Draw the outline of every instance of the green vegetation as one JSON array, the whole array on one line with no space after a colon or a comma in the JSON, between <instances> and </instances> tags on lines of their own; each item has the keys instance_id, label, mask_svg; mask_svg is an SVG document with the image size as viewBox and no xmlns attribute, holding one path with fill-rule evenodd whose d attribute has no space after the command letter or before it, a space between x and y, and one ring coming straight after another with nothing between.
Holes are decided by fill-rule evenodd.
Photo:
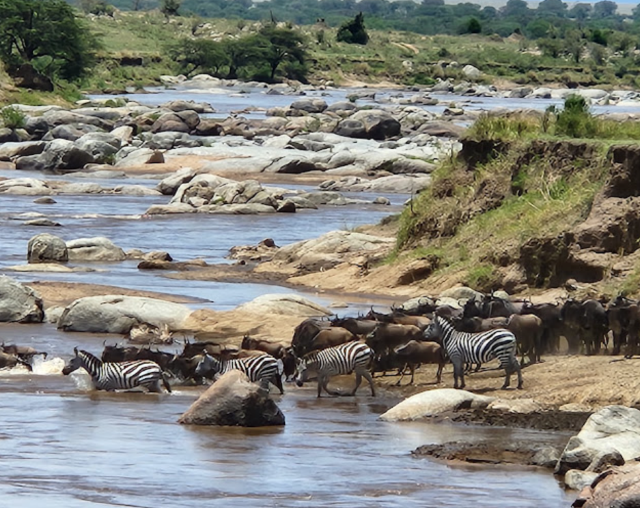
<instances>
[{"instance_id":1,"label":"green vegetation","mask_svg":"<svg viewBox=\"0 0 640 508\"><path fill-rule=\"evenodd\" d=\"M92 64L93 60L92 48L96 46L96 40L91 34L78 20L72 8L62 0L0 0L0 57L11 71L26 63L30 63L38 71L50 77L56 77L67 80L75 79L83 75Z\"/></svg>"},{"instance_id":2,"label":"green vegetation","mask_svg":"<svg viewBox=\"0 0 640 508\"><path fill-rule=\"evenodd\" d=\"M24 127L26 123L26 118L25 114L21 111L11 106L7 106L7 107L0 109L0 119L2 122L3 127L11 129L25 128Z\"/></svg>"},{"instance_id":3,"label":"green vegetation","mask_svg":"<svg viewBox=\"0 0 640 508\"><path fill-rule=\"evenodd\" d=\"M391 259L429 255L437 257L435 276L455 275L459 281L484 291L499 287L505 274L504 269L519 260L523 246L533 238L554 238L585 220L588 215L595 196L605 183L611 167L607 154L610 145L601 140L620 140L640 139L640 127L634 122L608 122L591 116L581 100L569 97L562 112L553 115L546 133L542 131L543 116L482 117L470 131L470 136L462 142L468 147L488 150L485 162L469 168L468 161L461 158L446 161L434 172L432 186L417 196L400 217L396 251ZM581 126L586 123L591 126L588 131L599 141L575 140L569 133L580 136L586 133ZM563 115L568 118L561 122L562 135L554 135L559 129L558 124ZM490 146L495 147L491 156Z\"/></svg>"},{"instance_id":4,"label":"green vegetation","mask_svg":"<svg viewBox=\"0 0 640 508\"><path fill-rule=\"evenodd\" d=\"M601 119L592 115L584 98L576 95L571 95L565 101L564 107L560 112L552 108L543 113L533 113L525 115L519 113L507 116L487 114L481 115L466 133L466 137L477 141L482 140L492 140L505 142L526 139L532 140L542 138L551 139L564 138L630 141L640 140L640 123L635 121L617 121Z\"/></svg>"},{"instance_id":5,"label":"green vegetation","mask_svg":"<svg viewBox=\"0 0 640 508\"><path fill-rule=\"evenodd\" d=\"M361 11L354 19L343 23L337 31L336 40L339 42L344 42L350 44L359 44L363 45L367 44L369 37L364 24L364 17Z\"/></svg>"}]
</instances>

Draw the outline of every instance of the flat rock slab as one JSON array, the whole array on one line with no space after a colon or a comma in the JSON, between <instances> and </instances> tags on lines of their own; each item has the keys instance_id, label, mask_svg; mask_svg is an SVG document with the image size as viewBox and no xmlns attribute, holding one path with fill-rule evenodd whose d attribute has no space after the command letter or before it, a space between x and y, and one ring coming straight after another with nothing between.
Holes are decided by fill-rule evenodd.
<instances>
[{"instance_id":1,"label":"flat rock slab","mask_svg":"<svg viewBox=\"0 0 640 508\"><path fill-rule=\"evenodd\" d=\"M485 407L496 398L479 395L463 390L445 388L422 392L406 399L380 416L381 420L390 422L397 421L407 421L425 417L436 416L446 412L455 411L462 409L467 409Z\"/></svg>"}]
</instances>

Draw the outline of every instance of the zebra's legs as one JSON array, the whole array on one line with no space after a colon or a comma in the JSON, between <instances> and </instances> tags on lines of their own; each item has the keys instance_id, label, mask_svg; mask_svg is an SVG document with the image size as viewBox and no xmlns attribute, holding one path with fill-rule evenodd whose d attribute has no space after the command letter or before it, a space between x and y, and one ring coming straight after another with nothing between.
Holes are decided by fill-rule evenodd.
<instances>
[{"instance_id":1,"label":"zebra's legs","mask_svg":"<svg viewBox=\"0 0 640 508\"><path fill-rule=\"evenodd\" d=\"M318 386L317 397L321 397L321 393L322 389L328 394L333 397L340 395L337 392L329 390L328 386L328 382L329 378L326 376L318 374Z\"/></svg>"},{"instance_id":2,"label":"zebra's legs","mask_svg":"<svg viewBox=\"0 0 640 508\"><path fill-rule=\"evenodd\" d=\"M158 379L150 383L145 385L148 391L152 393L162 393L161 381Z\"/></svg>"},{"instance_id":3,"label":"zebra's legs","mask_svg":"<svg viewBox=\"0 0 640 508\"><path fill-rule=\"evenodd\" d=\"M351 391L351 395L355 396L356 392L359 387L361 383L362 375L359 373L361 372L356 371L355 374L355 379L356 381L355 386L352 392Z\"/></svg>"},{"instance_id":4,"label":"zebra's legs","mask_svg":"<svg viewBox=\"0 0 640 508\"><path fill-rule=\"evenodd\" d=\"M371 393L372 397L376 397L375 390L375 389L372 377L368 370L363 370L362 374L368 382L370 386L371 389Z\"/></svg>"},{"instance_id":5,"label":"zebra's legs","mask_svg":"<svg viewBox=\"0 0 640 508\"><path fill-rule=\"evenodd\" d=\"M458 388L463 389L465 388L464 373L464 365L462 361L457 361L453 363L454 371L454 388L456 389ZM459 386L458 379L460 379L460 384Z\"/></svg>"},{"instance_id":6,"label":"zebra's legs","mask_svg":"<svg viewBox=\"0 0 640 508\"><path fill-rule=\"evenodd\" d=\"M278 373L277 372L271 380L275 387L276 386L279 390L281 395L282 394L284 393L282 382L282 378L280 374Z\"/></svg>"}]
</instances>

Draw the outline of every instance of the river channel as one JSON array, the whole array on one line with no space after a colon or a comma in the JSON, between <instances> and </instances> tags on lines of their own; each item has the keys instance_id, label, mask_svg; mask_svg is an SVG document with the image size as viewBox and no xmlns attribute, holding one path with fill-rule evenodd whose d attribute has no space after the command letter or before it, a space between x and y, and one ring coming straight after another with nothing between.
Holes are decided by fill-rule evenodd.
<instances>
[{"instance_id":1,"label":"river channel","mask_svg":"<svg viewBox=\"0 0 640 508\"><path fill-rule=\"evenodd\" d=\"M27 508L168 507L319 507L567 507L575 495L565 492L548 470L507 467L452 466L436 461L411 457L410 451L423 444L460 440L501 442L523 440L560 445L567 441L567 434L452 424L416 422L391 424L378 421L378 416L400 400L390 392L373 399L363 389L356 398L316 399L314 387L285 386L285 395L273 395L287 418L284 429L195 428L175 423L203 389L179 387L170 395L90 392L82 375L62 376L59 371L75 345L98 353L106 336L60 332L52 324L32 325L1 324L0 340L33 346L49 352L48 360L37 363L32 374L22 370L0 371L0 400L4 410L0 437L3 468L0 474L0 506ZM26 263L27 241L43 229L23 224L35 211L64 225L52 232L66 239L104 235L123 249L166 250L178 261L201 258L210 263L224 263L229 247L256 243L269 236L280 246L327 232L373 222L399 210L407 196L391 195L392 205L357 205L260 216L203 215L143 217L149 205L166 203L166 198L107 195L59 195L55 205L35 205L32 197L2 195L1 217L0 271L21 281L54 280L103 284L189 296L197 300L190 306L226 310L266 293L293 293L293 289L270 285L169 280L161 274L137 270L135 262L85 265L96 271L60 274L12 272L8 267ZM158 179L137 177L132 179L95 180L104 186L132 183L154 187ZM354 297L344 296L345 312L354 314L368 304ZM325 306L337 298L309 292L298 292ZM153 95L156 104L167 101L173 92ZM179 93L182 99L204 100L201 94ZM69 181L90 181L73 174L61 177ZM4 171L0 176L41 176ZM349 196L372 200L371 195Z\"/></svg>"}]
</instances>

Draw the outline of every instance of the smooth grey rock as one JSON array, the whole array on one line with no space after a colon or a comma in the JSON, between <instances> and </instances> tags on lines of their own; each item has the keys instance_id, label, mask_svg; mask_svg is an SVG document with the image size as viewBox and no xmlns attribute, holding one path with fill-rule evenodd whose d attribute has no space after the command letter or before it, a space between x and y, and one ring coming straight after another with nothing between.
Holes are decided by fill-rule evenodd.
<instances>
[{"instance_id":1,"label":"smooth grey rock","mask_svg":"<svg viewBox=\"0 0 640 508\"><path fill-rule=\"evenodd\" d=\"M308 113L320 113L327 109L327 104L324 100L315 98L310 98L306 99L301 99L293 102L290 106L291 109L304 111Z\"/></svg>"},{"instance_id":2,"label":"smooth grey rock","mask_svg":"<svg viewBox=\"0 0 640 508\"><path fill-rule=\"evenodd\" d=\"M162 153L148 148L135 148L124 153L122 149L116 156L117 161L115 165L117 167L123 167L123 168L140 166L148 164L161 163L165 162ZM124 157L120 157L121 152L123 152Z\"/></svg>"},{"instance_id":3,"label":"smooth grey rock","mask_svg":"<svg viewBox=\"0 0 640 508\"><path fill-rule=\"evenodd\" d=\"M593 472L589 472L578 470L573 469L566 472L564 479L564 484L567 489L575 490L579 491L588 486L598 477L598 473Z\"/></svg>"},{"instance_id":4,"label":"smooth grey rock","mask_svg":"<svg viewBox=\"0 0 640 508\"><path fill-rule=\"evenodd\" d=\"M193 111L198 114L209 113L214 113L215 111L209 103L203 102L198 103L193 101L177 100L173 100L160 105L160 108L164 109L168 109L174 112L189 111Z\"/></svg>"},{"instance_id":5,"label":"smooth grey rock","mask_svg":"<svg viewBox=\"0 0 640 508\"><path fill-rule=\"evenodd\" d=\"M421 392L404 400L380 416L381 420L389 422L415 420L421 418L438 415L447 412L459 410L461 408L482 408L487 406L495 398L475 394L464 390L448 388L443 388Z\"/></svg>"},{"instance_id":6,"label":"smooth grey rock","mask_svg":"<svg viewBox=\"0 0 640 508\"><path fill-rule=\"evenodd\" d=\"M29 263L67 262L69 258L66 243L59 237L46 233L42 233L31 238L28 243L27 252L27 259Z\"/></svg>"},{"instance_id":7,"label":"smooth grey rock","mask_svg":"<svg viewBox=\"0 0 640 508\"><path fill-rule=\"evenodd\" d=\"M183 322L192 311L184 305L151 298L137 297L118 295L105 295L80 298L66 307L58 322L58 328L67 331L125 334L129 332L132 326L141 323L147 323L160 327L166 324L171 330L180 329Z\"/></svg>"},{"instance_id":8,"label":"smooth grey rock","mask_svg":"<svg viewBox=\"0 0 640 508\"><path fill-rule=\"evenodd\" d=\"M0 322L39 323L43 321L44 315L42 300L38 294L29 287L22 284L6 276L0 276Z\"/></svg>"},{"instance_id":9,"label":"smooth grey rock","mask_svg":"<svg viewBox=\"0 0 640 508\"><path fill-rule=\"evenodd\" d=\"M640 456L640 411L636 409L614 405L603 408L591 415L578 434L569 440L556 466L555 473L563 474L570 469L576 469L585 470L603 453L619 452L624 460L632 460Z\"/></svg>"},{"instance_id":10,"label":"smooth grey rock","mask_svg":"<svg viewBox=\"0 0 640 508\"><path fill-rule=\"evenodd\" d=\"M285 424L285 416L272 399L268 397L268 391L255 383L251 383L245 374L237 370L233 370L224 374L196 400L178 420L180 424L254 427L271 426L275 425L280 426Z\"/></svg>"},{"instance_id":11,"label":"smooth grey rock","mask_svg":"<svg viewBox=\"0 0 640 508\"><path fill-rule=\"evenodd\" d=\"M547 446L539 450L538 450L532 459L532 464L551 469L555 468L555 466L560 456L561 450L550 446Z\"/></svg>"},{"instance_id":12,"label":"smooth grey rock","mask_svg":"<svg viewBox=\"0 0 640 508\"><path fill-rule=\"evenodd\" d=\"M174 195L180 186L192 180L197 174L196 170L189 168L181 168L180 170L162 180L157 184L156 188L162 195Z\"/></svg>"},{"instance_id":13,"label":"smooth grey rock","mask_svg":"<svg viewBox=\"0 0 640 508\"><path fill-rule=\"evenodd\" d=\"M122 261L127 258L123 250L115 245L112 241L104 237L94 237L92 238L83 238L72 240L66 242L69 260L74 261Z\"/></svg>"},{"instance_id":14,"label":"smooth grey rock","mask_svg":"<svg viewBox=\"0 0 640 508\"><path fill-rule=\"evenodd\" d=\"M0 159L12 159L18 157L41 154L46 146L46 143L42 141L29 141L25 142L5 142L0 145Z\"/></svg>"},{"instance_id":15,"label":"smooth grey rock","mask_svg":"<svg viewBox=\"0 0 640 508\"><path fill-rule=\"evenodd\" d=\"M159 215L168 214L191 213L196 213L196 208L186 203L181 203L177 202L164 205L152 205L145 211L145 215Z\"/></svg>"},{"instance_id":16,"label":"smooth grey rock","mask_svg":"<svg viewBox=\"0 0 640 508\"><path fill-rule=\"evenodd\" d=\"M27 221L22 225L28 226L51 227L60 227L62 226L59 222L53 221L49 219L36 219L28 221Z\"/></svg>"}]
</instances>

